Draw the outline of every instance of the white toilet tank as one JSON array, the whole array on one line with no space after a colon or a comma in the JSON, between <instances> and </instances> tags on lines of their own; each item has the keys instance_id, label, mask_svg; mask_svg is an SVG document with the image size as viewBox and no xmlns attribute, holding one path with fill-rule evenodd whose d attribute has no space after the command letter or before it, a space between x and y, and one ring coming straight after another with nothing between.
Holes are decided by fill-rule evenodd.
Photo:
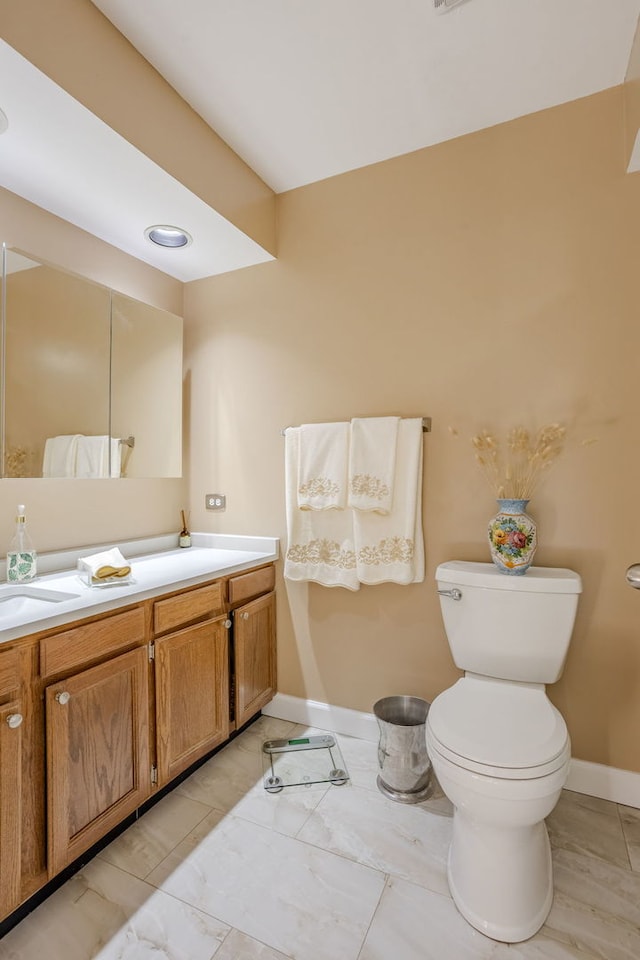
<instances>
[{"instance_id":1,"label":"white toilet tank","mask_svg":"<svg viewBox=\"0 0 640 960\"><path fill-rule=\"evenodd\" d=\"M580 576L572 570L557 568L530 567L524 576L508 576L503 574L491 563L449 561L438 566L436 577L445 629L455 663L462 670L500 679L548 684L555 682L562 672L574 624L579 594L582 589Z\"/></svg>"}]
</instances>

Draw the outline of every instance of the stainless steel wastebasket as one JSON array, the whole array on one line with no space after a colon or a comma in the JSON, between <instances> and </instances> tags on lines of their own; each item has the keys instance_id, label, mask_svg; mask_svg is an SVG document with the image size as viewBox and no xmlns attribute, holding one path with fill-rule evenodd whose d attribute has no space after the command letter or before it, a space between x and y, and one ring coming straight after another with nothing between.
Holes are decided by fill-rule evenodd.
<instances>
[{"instance_id":1,"label":"stainless steel wastebasket","mask_svg":"<svg viewBox=\"0 0 640 960\"><path fill-rule=\"evenodd\" d=\"M396 801L406 803L419 803L431 794L431 765L426 746L426 722L430 703L414 696L392 696L379 699L373 707L380 731L378 758L380 771L376 783L384 795Z\"/></svg>"}]
</instances>

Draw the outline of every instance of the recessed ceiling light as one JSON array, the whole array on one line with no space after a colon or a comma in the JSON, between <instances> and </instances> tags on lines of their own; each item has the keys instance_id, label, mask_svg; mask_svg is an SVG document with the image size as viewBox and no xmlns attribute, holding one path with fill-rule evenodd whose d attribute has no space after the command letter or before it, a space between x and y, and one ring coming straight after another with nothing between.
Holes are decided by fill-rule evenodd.
<instances>
[{"instance_id":1,"label":"recessed ceiling light","mask_svg":"<svg viewBox=\"0 0 640 960\"><path fill-rule=\"evenodd\" d=\"M0 108L0 134L4 133L8 126L8 119L5 113Z\"/></svg>"},{"instance_id":2,"label":"recessed ceiling light","mask_svg":"<svg viewBox=\"0 0 640 960\"><path fill-rule=\"evenodd\" d=\"M185 231L174 226L166 225L156 225L150 227L145 230L145 236L153 243L164 247L175 248L183 247L189 245L192 241L191 236Z\"/></svg>"}]
</instances>

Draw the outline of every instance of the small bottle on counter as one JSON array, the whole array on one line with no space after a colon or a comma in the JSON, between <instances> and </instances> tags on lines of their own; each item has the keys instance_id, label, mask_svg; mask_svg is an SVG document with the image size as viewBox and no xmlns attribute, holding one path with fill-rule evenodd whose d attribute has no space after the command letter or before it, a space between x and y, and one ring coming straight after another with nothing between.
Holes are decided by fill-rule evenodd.
<instances>
[{"instance_id":1,"label":"small bottle on counter","mask_svg":"<svg viewBox=\"0 0 640 960\"><path fill-rule=\"evenodd\" d=\"M37 555L27 530L25 506L20 504L17 509L16 524L16 531L10 543L7 553L7 582L28 582L36 578L37 568Z\"/></svg>"},{"instance_id":2,"label":"small bottle on counter","mask_svg":"<svg viewBox=\"0 0 640 960\"><path fill-rule=\"evenodd\" d=\"M182 510L181 513L183 524L182 529L179 535L179 547L184 548L191 546L191 536L187 524L184 510Z\"/></svg>"}]
</instances>

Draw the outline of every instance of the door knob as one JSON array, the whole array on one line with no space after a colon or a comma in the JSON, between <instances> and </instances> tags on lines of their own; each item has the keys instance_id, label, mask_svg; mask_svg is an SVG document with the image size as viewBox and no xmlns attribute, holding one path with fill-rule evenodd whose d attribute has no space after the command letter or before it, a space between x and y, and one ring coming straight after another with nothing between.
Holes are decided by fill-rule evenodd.
<instances>
[{"instance_id":1,"label":"door knob","mask_svg":"<svg viewBox=\"0 0 640 960\"><path fill-rule=\"evenodd\" d=\"M633 587L640 590L640 563L636 563L629 567L626 572L626 578L628 583Z\"/></svg>"}]
</instances>

